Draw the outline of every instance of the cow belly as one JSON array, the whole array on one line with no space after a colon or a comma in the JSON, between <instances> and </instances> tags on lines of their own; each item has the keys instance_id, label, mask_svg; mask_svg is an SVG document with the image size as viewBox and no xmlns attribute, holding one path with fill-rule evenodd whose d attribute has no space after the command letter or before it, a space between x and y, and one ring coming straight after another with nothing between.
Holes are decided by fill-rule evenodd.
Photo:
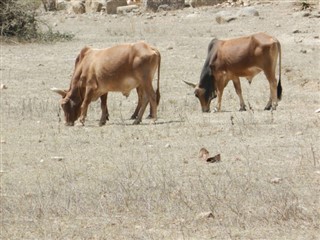
<instances>
[{"instance_id":1,"label":"cow belly","mask_svg":"<svg viewBox=\"0 0 320 240\"><path fill-rule=\"evenodd\" d=\"M238 77L244 77L251 81L254 76L261 72L261 69L257 67L249 67L251 68L242 69L237 71L233 71L233 74Z\"/></svg>"},{"instance_id":2,"label":"cow belly","mask_svg":"<svg viewBox=\"0 0 320 240\"><path fill-rule=\"evenodd\" d=\"M119 80L113 81L109 84L107 86L108 91L113 92L120 92L127 97L129 96L131 90L135 88L139 85L138 81L131 77L126 77L128 78L123 78L120 82Z\"/></svg>"}]
</instances>

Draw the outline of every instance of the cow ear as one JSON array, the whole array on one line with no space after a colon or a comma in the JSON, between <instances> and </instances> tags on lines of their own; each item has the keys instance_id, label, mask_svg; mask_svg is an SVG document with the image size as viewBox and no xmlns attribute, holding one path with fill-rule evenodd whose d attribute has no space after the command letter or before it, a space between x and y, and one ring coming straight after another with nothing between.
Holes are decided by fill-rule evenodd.
<instances>
[{"instance_id":1,"label":"cow ear","mask_svg":"<svg viewBox=\"0 0 320 240\"><path fill-rule=\"evenodd\" d=\"M190 86L194 88L196 88L197 85L193 83L188 82L183 80L183 82Z\"/></svg>"},{"instance_id":2,"label":"cow ear","mask_svg":"<svg viewBox=\"0 0 320 240\"><path fill-rule=\"evenodd\" d=\"M206 90L203 88L196 87L194 93L195 95L199 97L200 96L204 95L204 94Z\"/></svg>"},{"instance_id":3,"label":"cow ear","mask_svg":"<svg viewBox=\"0 0 320 240\"><path fill-rule=\"evenodd\" d=\"M57 93L63 97L64 98L66 96L67 92L66 90L63 90L55 88L51 88L50 90Z\"/></svg>"},{"instance_id":4,"label":"cow ear","mask_svg":"<svg viewBox=\"0 0 320 240\"><path fill-rule=\"evenodd\" d=\"M69 98L64 98L60 100L60 104L63 105L67 104L70 100Z\"/></svg>"}]
</instances>

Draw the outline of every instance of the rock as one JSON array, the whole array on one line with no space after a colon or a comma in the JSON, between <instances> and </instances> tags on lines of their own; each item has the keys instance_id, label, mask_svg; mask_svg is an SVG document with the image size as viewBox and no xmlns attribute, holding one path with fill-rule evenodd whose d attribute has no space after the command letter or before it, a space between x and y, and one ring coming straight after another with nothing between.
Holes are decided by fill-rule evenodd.
<instances>
[{"instance_id":1,"label":"rock","mask_svg":"<svg viewBox=\"0 0 320 240\"><path fill-rule=\"evenodd\" d=\"M185 4L185 0L143 0L143 6L146 10L150 10L155 12L158 11L159 7L159 6L163 5L167 5L171 8L169 9L172 10L183 9Z\"/></svg>"},{"instance_id":2,"label":"rock","mask_svg":"<svg viewBox=\"0 0 320 240\"><path fill-rule=\"evenodd\" d=\"M57 7L56 0L43 0L42 2L45 9L45 11L53 11L57 10Z\"/></svg>"},{"instance_id":3,"label":"rock","mask_svg":"<svg viewBox=\"0 0 320 240\"><path fill-rule=\"evenodd\" d=\"M316 14L309 16L309 18L320 18L320 13Z\"/></svg>"},{"instance_id":4,"label":"rock","mask_svg":"<svg viewBox=\"0 0 320 240\"><path fill-rule=\"evenodd\" d=\"M71 6L72 10L75 14L81 14L85 13L85 2L82 0L75 0L71 2Z\"/></svg>"},{"instance_id":5,"label":"rock","mask_svg":"<svg viewBox=\"0 0 320 240\"><path fill-rule=\"evenodd\" d=\"M237 14L239 16L259 16L259 12L253 7L249 6L251 7L245 7L239 10Z\"/></svg>"},{"instance_id":6,"label":"rock","mask_svg":"<svg viewBox=\"0 0 320 240\"><path fill-rule=\"evenodd\" d=\"M130 12L135 9L137 9L140 7L136 5L127 5L129 6L125 6L117 7L117 14L124 14Z\"/></svg>"},{"instance_id":7,"label":"rock","mask_svg":"<svg viewBox=\"0 0 320 240\"><path fill-rule=\"evenodd\" d=\"M319 113L320 112L320 108L316 110L315 113Z\"/></svg>"},{"instance_id":8,"label":"rock","mask_svg":"<svg viewBox=\"0 0 320 240\"><path fill-rule=\"evenodd\" d=\"M251 4L250 0L243 0L242 2L243 6L245 6L246 7L251 5Z\"/></svg>"},{"instance_id":9,"label":"rock","mask_svg":"<svg viewBox=\"0 0 320 240\"><path fill-rule=\"evenodd\" d=\"M63 0L57 0L56 5L56 10L58 11L67 10L68 6L69 6L69 3L67 1Z\"/></svg>"},{"instance_id":10,"label":"rock","mask_svg":"<svg viewBox=\"0 0 320 240\"><path fill-rule=\"evenodd\" d=\"M192 13L193 14L188 14L188 15L184 17L187 19L194 19L198 17L198 14Z\"/></svg>"},{"instance_id":11,"label":"rock","mask_svg":"<svg viewBox=\"0 0 320 240\"><path fill-rule=\"evenodd\" d=\"M208 159L206 161L210 163L219 162L221 161L221 156L222 155L218 154L213 157L206 158Z\"/></svg>"},{"instance_id":12,"label":"rock","mask_svg":"<svg viewBox=\"0 0 320 240\"><path fill-rule=\"evenodd\" d=\"M123 6L127 6L127 1L125 0L108 0L106 4L106 8L107 14L116 14L117 12L117 8Z\"/></svg>"},{"instance_id":13,"label":"rock","mask_svg":"<svg viewBox=\"0 0 320 240\"><path fill-rule=\"evenodd\" d=\"M167 4L162 4L164 5L160 5L157 10L158 11L170 11L171 9L171 7Z\"/></svg>"},{"instance_id":14,"label":"rock","mask_svg":"<svg viewBox=\"0 0 320 240\"><path fill-rule=\"evenodd\" d=\"M206 212L203 212L199 214L196 216L196 220L206 219L213 218L214 218L214 214L210 211Z\"/></svg>"},{"instance_id":15,"label":"rock","mask_svg":"<svg viewBox=\"0 0 320 240\"><path fill-rule=\"evenodd\" d=\"M280 178L276 177L270 180L270 182L274 184L278 184L283 180Z\"/></svg>"},{"instance_id":16,"label":"rock","mask_svg":"<svg viewBox=\"0 0 320 240\"><path fill-rule=\"evenodd\" d=\"M221 11L216 14L216 19L217 23L221 24L229 22L237 19L237 16L233 15L232 14L232 13L225 11Z\"/></svg>"},{"instance_id":17,"label":"rock","mask_svg":"<svg viewBox=\"0 0 320 240\"><path fill-rule=\"evenodd\" d=\"M1 90L7 89L7 86L5 84L1 84L0 87Z\"/></svg>"},{"instance_id":18,"label":"rock","mask_svg":"<svg viewBox=\"0 0 320 240\"><path fill-rule=\"evenodd\" d=\"M312 14L309 12L304 12L302 15L302 17L308 17Z\"/></svg>"},{"instance_id":19,"label":"rock","mask_svg":"<svg viewBox=\"0 0 320 240\"><path fill-rule=\"evenodd\" d=\"M64 160L64 157L59 156L55 156L50 158L53 160L61 161Z\"/></svg>"},{"instance_id":20,"label":"rock","mask_svg":"<svg viewBox=\"0 0 320 240\"><path fill-rule=\"evenodd\" d=\"M198 157L205 161L207 160L209 155L209 151L205 148L201 148L199 152Z\"/></svg>"},{"instance_id":21,"label":"rock","mask_svg":"<svg viewBox=\"0 0 320 240\"><path fill-rule=\"evenodd\" d=\"M106 5L106 1L92 0L86 0L85 4L85 8L87 13L98 12L99 12L103 9L101 8Z\"/></svg>"},{"instance_id":22,"label":"rock","mask_svg":"<svg viewBox=\"0 0 320 240\"><path fill-rule=\"evenodd\" d=\"M196 7L207 6L211 6L222 3L226 0L185 0L185 5L188 6Z\"/></svg>"}]
</instances>

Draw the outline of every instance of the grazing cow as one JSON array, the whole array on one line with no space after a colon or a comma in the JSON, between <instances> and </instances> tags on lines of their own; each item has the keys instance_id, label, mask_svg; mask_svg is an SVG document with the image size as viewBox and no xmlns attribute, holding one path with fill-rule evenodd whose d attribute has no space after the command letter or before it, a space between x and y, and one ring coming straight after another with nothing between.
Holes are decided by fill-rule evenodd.
<instances>
[{"instance_id":1,"label":"grazing cow","mask_svg":"<svg viewBox=\"0 0 320 240\"><path fill-rule=\"evenodd\" d=\"M263 71L270 85L270 98L264 110L275 110L278 102L281 98L282 91L281 80L281 45L277 39L264 33L258 33L250 36L243 37L227 40L221 40L213 39L208 46L208 53L201 73L199 85L183 81L194 88L195 96L199 99L203 112L208 112L210 109L210 103L213 98L218 97L216 111L221 111L221 101L224 89L229 81L232 80L237 94L240 100L240 111L245 111L246 107L243 99L239 77L246 77L250 84L254 76ZM278 55L279 57L279 81L277 86L275 74Z\"/></svg>"},{"instance_id":2,"label":"grazing cow","mask_svg":"<svg viewBox=\"0 0 320 240\"><path fill-rule=\"evenodd\" d=\"M66 125L73 126L75 121L80 117L80 122L84 124L87 113L88 106L91 101L96 101L100 96L102 113L99 125L104 125L108 119L107 98L108 92L122 92L123 95L129 96L131 90L136 88L138 95L138 104L134 113L131 118L135 119L134 124L139 124L148 103L150 103L150 115L155 121L157 117L157 108L160 98L159 86L160 76L160 68L161 56L158 50L141 41L133 44L125 44L103 49L95 49L87 47L83 48L77 57L75 63L75 67L69 90L63 90L52 88L53 91L61 95L63 98L60 103L65 115ZM157 90L155 92L152 85L152 81L157 68L158 72Z\"/></svg>"}]
</instances>

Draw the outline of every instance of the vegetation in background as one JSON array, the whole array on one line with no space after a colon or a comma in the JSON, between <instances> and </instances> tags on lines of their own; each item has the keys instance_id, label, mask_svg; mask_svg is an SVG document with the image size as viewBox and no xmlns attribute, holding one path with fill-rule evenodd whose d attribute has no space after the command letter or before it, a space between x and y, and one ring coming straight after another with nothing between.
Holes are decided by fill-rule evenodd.
<instances>
[{"instance_id":1,"label":"vegetation in background","mask_svg":"<svg viewBox=\"0 0 320 240\"><path fill-rule=\"evenodd\" d=\"M37 14L36 9L40 7L41 1L35 0L22 1L16 0L0 0L0 36L5 37L14 37L19 39L17 40L32 41L44 41L49 42L56 41L71 40L74 36L73 34L67 33L54 32L46 23L42 22L37 19ZM48 30L46 31L41 31L39 27L41 24L47 26Z\"/></svg>"}]
</instances>

